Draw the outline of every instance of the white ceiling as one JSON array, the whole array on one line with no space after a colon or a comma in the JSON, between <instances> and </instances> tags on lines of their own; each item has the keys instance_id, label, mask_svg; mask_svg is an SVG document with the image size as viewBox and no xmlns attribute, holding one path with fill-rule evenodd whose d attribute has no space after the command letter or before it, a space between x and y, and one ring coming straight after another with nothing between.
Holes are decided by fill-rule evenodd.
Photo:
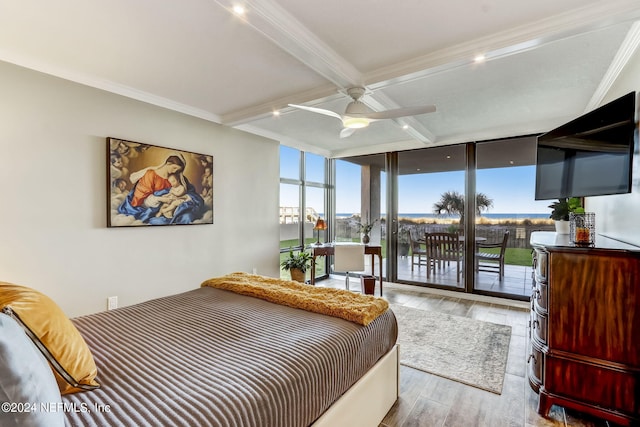
<instances>
[{"instance_id":1,"label":"white ceiling","mask_svg":"<svg viewBox=\"0 0 640 427\"><path fill-rule=\"evenodd\" d=\"M320 1L280 0L117 0L103 1L71 0L41 1L35 0L0 0L0 60L12 63L268 137L326 156L343 156L481 140L543 132L580 115L598 105L640 42L640 2L634 0L327 0ZM343 112L348 101L345 88L362 85L368 89L363 101L376 110L435 103L437 112L405 119L379 121L343 140L338 137L342 124L334 118L286 107L291 102ZM247 14L241 18L230 11L235 4L243 4ZM477 65L472 59L482 52L487 60Z\"/></svg>"}]
</instances>

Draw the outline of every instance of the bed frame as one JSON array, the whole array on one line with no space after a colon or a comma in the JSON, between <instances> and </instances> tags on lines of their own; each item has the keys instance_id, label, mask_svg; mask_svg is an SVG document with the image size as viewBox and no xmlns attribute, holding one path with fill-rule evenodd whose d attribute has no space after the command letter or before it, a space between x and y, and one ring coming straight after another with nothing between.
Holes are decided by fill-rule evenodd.
<instances>
[{"instance_id":1,"label":"bed frame","mask_svg":"<svg viewBox=\"0 0 640 427\"><path fill-rule=\"evenodd\" d=\"M384 356L322 415L313 423L311 427L332 427L338 425L365 426L378 426L396 401L399 394L399 347L397 344Z\"/></svg>"}]
</instances>

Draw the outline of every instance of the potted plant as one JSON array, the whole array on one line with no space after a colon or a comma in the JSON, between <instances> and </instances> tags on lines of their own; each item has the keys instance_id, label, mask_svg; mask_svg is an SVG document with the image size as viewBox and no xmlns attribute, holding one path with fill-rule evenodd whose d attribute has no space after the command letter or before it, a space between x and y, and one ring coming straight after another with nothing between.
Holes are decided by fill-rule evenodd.
<instances>
[{"instance_id":1,"label":"potted plant","mask_svg":"<svg viewBox=\"0 0 640 427\"><path fill-rule=\"evenodd\" d=\"M377 219L375 219L371 222L363 222L365 223L358 222L357 224L359 231L362 235L362 243L367 244L368 244L370 240L370 236L369 235L374 226L374 225L377 221Z\"/></svg>"},{"instance_id":2,"label":"potted plant","mask_svg":"<svg viewBox=\"0 0 640 427\"><path fill-rule=\"evenodd\" d=\"M401 227L398 233L397 245L398 251L398 256L405 257L409 255L410 241L409 230Z\"/></svg>"},{"instance_id":3,"label":"potted plant","mask_svg":"<svg viewBox=\"0 0 640 427\"><path fill-rule=\"evenodd\" d=\"M547 207L553 209L549 217L555 221L556 232L559 234L569 234L569 215L571 212L576 213L585 213L581 203L581 199L577 197L573 197L569 198L561 198Z\"/></svg>"},{"instance_id":4,"label":"potted plant","mask_svg":"<svg viewBox=\"0 0 640 427\"><path fill-rule=\"evenodd\" d=\"M294 255L293 250L289 250L289 257L287 258L280 264L283 270L290 272L292 280L300 282L305 282L305 275L307 270L311 264L312 260L312 256L309 252L301 251L296 255Z\"/></svg>"}]
</instances>

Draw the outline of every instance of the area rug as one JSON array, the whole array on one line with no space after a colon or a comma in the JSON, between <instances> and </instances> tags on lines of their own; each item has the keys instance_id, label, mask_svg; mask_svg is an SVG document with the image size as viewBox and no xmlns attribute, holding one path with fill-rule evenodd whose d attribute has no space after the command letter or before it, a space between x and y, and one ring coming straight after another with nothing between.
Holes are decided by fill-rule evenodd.
<instances>
[{"instance_id":1,"label":"area rug","mask_svg":"<svg viewBox=\"0 0 640 427\"><path fill-rule=\"evenodd\" d=\"M390 305L397 318L399 328L400 364L498 394L502 391L511 334L511 327L462 317L397 305Z\"/></svg>"}]
</instances>

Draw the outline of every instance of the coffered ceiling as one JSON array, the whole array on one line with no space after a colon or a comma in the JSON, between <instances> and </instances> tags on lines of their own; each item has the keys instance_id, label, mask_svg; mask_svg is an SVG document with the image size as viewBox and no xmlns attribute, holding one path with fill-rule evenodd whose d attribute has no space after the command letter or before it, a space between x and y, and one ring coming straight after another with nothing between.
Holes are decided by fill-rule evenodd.
<instances>
[{"instance_id":1,"label":"coffered ceiling","mask_svg":"<svg viewBox=\"0 0 640 427\"><path fill-rule=\"evenodd\" d=\"M417 148L543 132L597 107L640 43L640 3L636 0L540 0L533 2L518 0L327 0L314 2L295 0L117 0L104 1L60 0L53 2L0 0L0 56L1 60L274 139L286 144L327 156L357 155L398 149ZM373 111L433 103L438 111L413 117L375 122L348 138L338 138L342 123L334 118L287 107L293 103L343 112L349 100L345 89L356 85L367 88L363 100ZM243 6L244 16L234 13L235 6ZM474 61L481 54L485 60Z\"/></svg>"}]
</instances>

